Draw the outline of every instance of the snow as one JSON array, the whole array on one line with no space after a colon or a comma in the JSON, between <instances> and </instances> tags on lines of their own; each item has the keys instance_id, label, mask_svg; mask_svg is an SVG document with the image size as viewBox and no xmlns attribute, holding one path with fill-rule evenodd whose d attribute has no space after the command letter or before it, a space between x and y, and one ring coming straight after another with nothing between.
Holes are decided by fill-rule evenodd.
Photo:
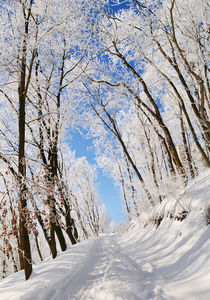
<instances>
[{"instance_id":1,"label":"snow","mask_svg":"<svg viewBox=\"0 0 210 300\"><path fill-rule=\"evenodd\" d=\"M146 225L143 219L130 223L121 234L108 234L82 242L69 248L66 252L60 253L56 259L49 258L40 264L35 266L32 276L28 281L24 281L24 275L22 271L7 277L0 282L0 300L67 300L71 299L92 300L116 300L120 299L133 300L139 299L146 300L177 300L187 299L192 300L206 300L210 298L210 226L205 224L205 211L210 204L210 179L210 172L206 171L189 184L188 188L180 192L176 199L170 199L167 203L155 208L155 212L161 214L171 211L175 214L181 211L185 207L189 212L188 216L181 222L165 216L158 228L151 222Z\"/></svg>"}]
</instances>

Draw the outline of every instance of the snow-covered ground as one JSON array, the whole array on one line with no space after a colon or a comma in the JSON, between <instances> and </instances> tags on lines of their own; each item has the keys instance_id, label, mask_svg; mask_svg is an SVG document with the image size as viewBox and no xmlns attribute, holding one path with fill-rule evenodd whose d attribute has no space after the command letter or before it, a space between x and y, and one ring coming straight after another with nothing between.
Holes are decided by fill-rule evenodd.
<instances>
[{"instance_id":1,"label":"snow-covered ground","mask_svg":"<svg viewBox=\"0 0 210 300\"><path fill-rule=\"evenodd\" d=\"M183 300L210 300L210 225L205 225L205 210L210 204L210 172L206 171L192 182L176 199L172 199L155 209L155 214L169 214L162 221L159 227L142 219L140 223L132 222L127 228L123 234L115 234L105 235L82 242L70 248L53 260L49 258L40 264L34 267L33 276L25 283L23 272L19 272L8 277L0 282L0 300L66 300L77 299L86 300L90 299L101 300L117 300L123 299L130 300L140 299L145 300L154 299L159 300L163 299L170 300L176 299ZM182 222L169 217L169 215L177 216L185 209L191 211Z\"/></svg>"}]
</instances>

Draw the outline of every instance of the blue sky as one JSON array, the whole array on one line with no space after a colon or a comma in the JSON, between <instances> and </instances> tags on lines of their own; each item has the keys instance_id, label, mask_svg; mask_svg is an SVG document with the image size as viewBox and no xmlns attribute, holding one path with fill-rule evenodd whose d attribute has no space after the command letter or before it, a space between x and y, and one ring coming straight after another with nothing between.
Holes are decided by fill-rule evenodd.
<instances>
[{"instance_id":1,"label":"blue sky","mask_svg":"<svg viewBox=\"0 0 210 300\"><path fill-rule=\"evenodd\" d=\"M123 201L121 198L120 191L119 187L115 186L112 180L103 174L102 170L98 169L98 175L97 186L99 194L101 200L106 206L112 220L116 223L118 223L126 220L126 217L123 211ZM94 158L94 154L93 149L91 150L92 143L91 139L84 139L80 133L74 133L70 142L69 143L71 149L76 151L76 158L85 156L89 162L89 163L94 164L96 163Z\"/></svg>"},{"instance_id":2,"label":"blue sky","mask_svg":"<svg viewBox=\"0 0 210 300\"><path fill-rule=\"evenodd\" d=\"M115 0L109 0L109 8L110 8L112 12L116 12L122 9L128 9L130 8L130 4L131 4L129 0L123 0L119 1L119 4L116 4L117 1ZM133 4L135 4L134 2Z\"/></svg>"},{"instance_id":3,"label":"blue sky","mask_svg":"<svg viewBox=\"0 0 210 300\"><path fill-rule=\"evenodd\" d=\"M120 188L115 186L112 179L103 174L102 170L98 169L98 173L97 186L99 194L101 200L106 206L112 220L116 223L128 220L124 212L123 201L121 197ZM92 143L91 139L87 139L83 138L81 134L79 132L72 134L72 138L69 144L70 144L71 149L76 151L76 158L85 156L89 162L89 163L94 164L96 163L94 157L94 151L90 149L92 147ZM110 0L109 5L110 8L113 13L118 11L121 9L126 9L130 7L130 1L124 0L120 1L121 4L116 5L116 1Z\"/></svg>"}]
</instances>

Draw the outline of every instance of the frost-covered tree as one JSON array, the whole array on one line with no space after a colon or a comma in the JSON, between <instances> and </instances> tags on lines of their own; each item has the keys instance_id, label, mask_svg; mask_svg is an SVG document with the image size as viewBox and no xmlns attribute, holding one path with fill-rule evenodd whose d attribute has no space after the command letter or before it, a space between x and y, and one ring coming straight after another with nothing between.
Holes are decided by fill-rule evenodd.
<instances>
[{"instance_id":1,"label":"frost-covered tree","mask_svg":"<svg viewBox=\"0 0 210 300\"><path fill-rule=\"evenodd\" d=\"M91 236L98 236L100 233L109 231L109 222L110 224L109 216L104 206L100 202L97 190L97 183L96 185L97 174L96 167L92 165L87 161L85 157L80 158L76 158L74 153L69 150L67 150L65 154L66 160L65 158L66 163L65 170L65 181L64 183L67 189L66 190L68 194L68 201L70 201L72 215L76 221L76 224L79 229L78 232L79 239L84 238L86 239Z\"/></svg>"}]
</instances>

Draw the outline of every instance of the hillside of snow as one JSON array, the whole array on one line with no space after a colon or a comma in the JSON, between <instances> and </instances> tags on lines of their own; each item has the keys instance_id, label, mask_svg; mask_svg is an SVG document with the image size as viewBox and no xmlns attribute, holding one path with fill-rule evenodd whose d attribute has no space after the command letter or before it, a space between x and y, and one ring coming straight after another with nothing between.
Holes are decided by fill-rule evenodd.
<instances>
[{"instance_id":1,"label":"hillside of snow","mask_svg":"<svg viewBox=\"0 0 210 300\"><path fill-rule=\"evenodd\" d=\"M167 201L155 208L153 212L143 215L139 220L121 227L118 234L103 235L99 237L84 241L70 248L65 253L60 253L56 259L49 258L40 264L35 266L32 276L26 283L24 280L24 275L22 271L7 277L0 282L0 300L68 300L75 299L116 300L120 299L133 300L137 299L148 300L152 299L181 300L185 299L190 300L205 300L210 299L210 231L209 221L210 193L210 171L206 171L189 184L187 188L179 193L176 197Z\"/></svg>"}]
</instances>

